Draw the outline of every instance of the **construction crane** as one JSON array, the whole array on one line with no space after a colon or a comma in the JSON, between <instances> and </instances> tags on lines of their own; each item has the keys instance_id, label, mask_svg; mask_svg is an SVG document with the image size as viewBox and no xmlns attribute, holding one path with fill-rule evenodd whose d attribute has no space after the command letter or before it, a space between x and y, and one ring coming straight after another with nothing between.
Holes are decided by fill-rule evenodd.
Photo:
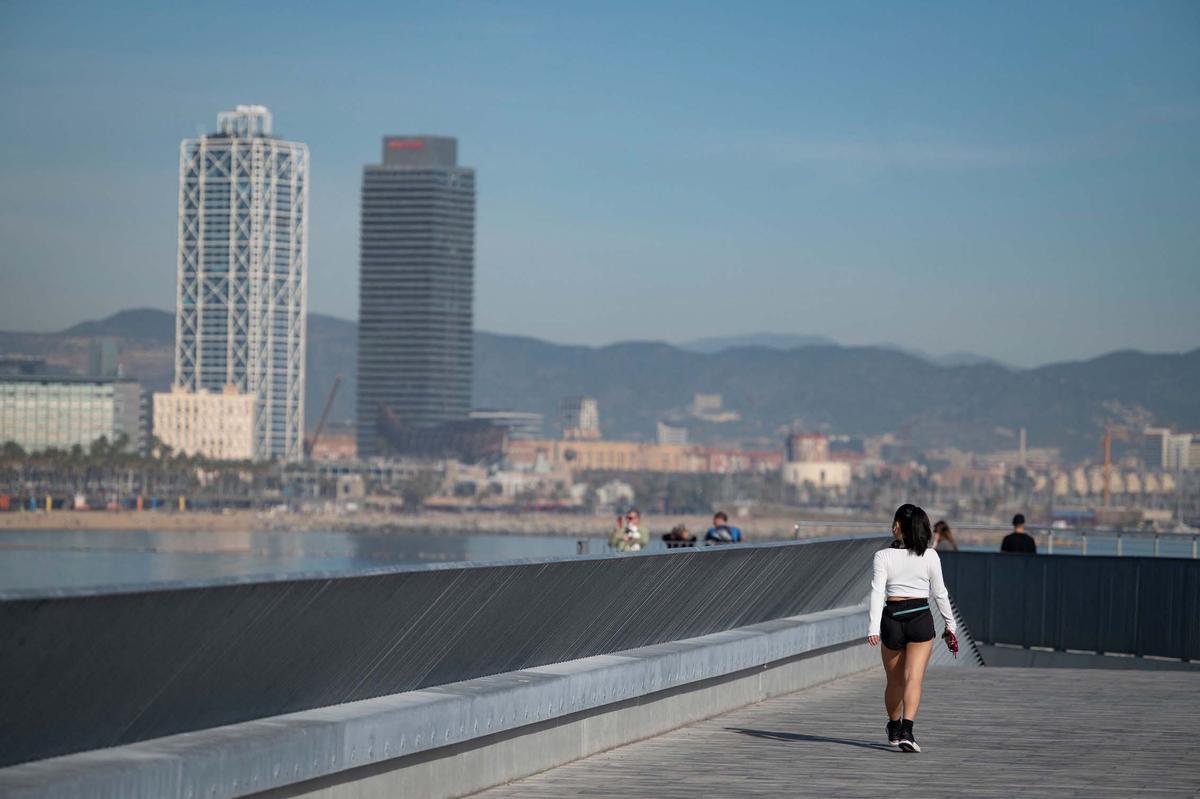
<instances>
[{"instance_id":1,"label":"construction crane","mask_svg":"<svg viewBox=\"0 0 1200 799\"><path fill-rule=\"evenodd\" d=\"M1110 504L1110 494L1112 463L1112 442L1114 438L1125 440L1135 437L1135 432L1129 429L1109 425L1105 427L1105 432L1102 438L1103 450L1103 507L1108 508Z\"/></svg>"},{"instance_id":2,"label":"construction crane","mask_svg":"<svg viewBox=\"0 0 1200 799\"><path fill-rule=\"evenodd\" d=\"M336 375L317 425L310 437L306 441L304 447L304 454L306 459L310 458L329 415L333 403L338 390L343 379L343 375L339 373Z\"/></svg>"}]
</instances>

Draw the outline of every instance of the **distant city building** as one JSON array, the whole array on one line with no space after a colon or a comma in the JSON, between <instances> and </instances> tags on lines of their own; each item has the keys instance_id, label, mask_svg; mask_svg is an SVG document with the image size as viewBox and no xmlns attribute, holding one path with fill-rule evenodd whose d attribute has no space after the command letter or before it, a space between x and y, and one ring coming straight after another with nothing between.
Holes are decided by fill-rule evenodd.
<instances>
[{"instance_id":1,"label":"distant city building","mask_svg":"<svg viewBox=\"0 0 1200 799\"><path fill-rule=\"evenodd\" d=\"M866 448L862 438L847 435L829 436L828 444L830 457L834 459L866 458Z\"/></svg>"},{"instance_id":2,"label":"distant city building","mask_svg":"<svg viewBox=\"0 0 1200 799\"><path fill-rule=\"evenodd\" d=\"M322 433L313 446L311 453L311 459L319 461L341 461L354 460L357 456L356 438L355 434L339 433Z\"/></svg>"},{"instance_id":3,"label":"distant city building","mask_svg":"<svg viewBox=\"0 0 1200 799\"><path fill-rule=\"evenodd\" d=\"M836 489L845 489L851 484L852 470L849 463L842 461L800 461L784 463L782 467L782 479L785 484L801 486L807 483L817 488Z\"/></svg>"},{"instance_id":4,"label":"distant city building","mask_svg":"<svg viewBox=\"0 0 1200 799\"><path fill-rule=\"evenodd\" d=\"M506 454L515 468L536 471L612 471L713 474L777 472L782 464L782 454L778 451L757 451L701 447L692 445L643 443L639 442L567 439L549 440L508 441Z\"/></svg>"},{"instance_id":5,"label":"distant city building","mask_svg":"<svg viewBox=\"0 0 1200 799\"><path fill-rule=\"evenodd\" d=\"M471 463L483 460L496 460L504 455L508 429L485 420L467 418L428 426L405 425L389 408L385 408L377 423L378 435L389 456L434 459L452 458Z\"/></svg>"},{"instance_id":6,"label":"distant city building","mask_svg":"<svg viewBox=\"0 0 1200 799\"><path fill-rule=\"evenodd\" d=\"M886 464L897 466L912 464L920 454L911 442L898 440L888 443L878 443L879 458Z\"/></svg>"},{"instance_id":7,"label":"distant city building","mask_svg":"<svg viewBox=\"0 0 1200 799\"><path fill-rule=\"evenodd\" d=\"M272 134L272 116L264 106L238 106L234 111L219 113L217 132L181 142L180 169L175 385L190 392L222 392L228 383L254 398L254 450L258 456L298 460L303 456L304 416L309 152L305 144L281 140Z\"/></svg>"},{"instance_id":8,"label":"distant city building","mask_svg":"<svg viewBox=\"0 0 1200 799\"><path fill-rule=\"evenodd\" d=\"M723 410L723 399L720 393L694 393L690 409L691 415L695 417L711 423L725 423L739 421L741 417L739 413L735 411Z\"/></svg>"},{"instance_id":9,"label":"distant city building","mask_svg":"<svg viewBox=\"0 0 1200 799\"><path fill-rule=\"evenodd\" d=\"M844 489L850 485L853 471L850 460L861 460L862 456L857 453L855 458L847 458L845 452L839 452L837 460L831 455L830 438L824 434L812 433L795 433L788 436L785 442L784 462L781 467L781 479L786 484L800 486L808 484L818 488L833 489Z\"/></svg>"},{"instance_id":10,"label":"distant city building","mask_svg":"<svg viewBox=\"0 0 1200 799\"><path fill-rule=\"evenodd\" d=\"M993 468L985 468L972 465L960 465L941 469L931 477L933 482L942 488L959 490L972 487L993 490L1003 485L1005 480L1005 473L1003 469Z\"/></svg>"},{"instance_id":11,"label":"distant city building","mask_svg":"<svg viewBox=\"0 0 1200 799\"><path fill-rule=\"evenodd\" d=\"M829 438L823 434L805 433L796 433L787 437L785 445L786 461L791 462L824 462L830 460Z\"/></svg>"},{"instance_id":12,"label":"distant city building","mask_svg":"<svg viewBox=\"0 0 1200 799\"><path fill-rule=\"evenodd\" d=\"M1170 444L1172 432L1169 428L1157 427L1147 427L1143 431L1139 442L1137 457L1145 467L1152 469L1167 469L1170 457Z\"/></svg>"},{"instance_id":13,"label":"distant city building","mask_svg":"<svg viewBox=\"0 0 1200 799\"><path fill-rule=\"evenodd\" d=\"M352 420L344 419L335 421L328 421L321 430L319 436L309 440L310 451L309 456L314 461L354 461L357 457L357 439L355 425Z\"/></svg>"},{"instance_id":14,"label":"distant city building","mask_svg":"<svg viewBox=\"0 0 1200 799\"><path fill-rule=\"evenodd\" d=\"M31 453L51 448L68 449L76 445L86 448L102 436L113 444L123 435L128 438L130 451L139 449L144 441L140 387L137 381L123 378L8 374L0 374L0 443L12 441Z\"/></svg>"},{"instance_id":15,"label":"distant city building","mask_svg":"<svg viewBox=\"0 0 1200 799\"><path fill-rule=\"evenodd\" d=\"M659 421L657 424L656 435L658 444L669 445L686 445L688 442L688 432L686 427L672 425Z\"/></svg>"},{"instance_id":16,"label":"distant city building","mask_svg":"<svg viewBox=\"0 0 1200 799\"><path fill-rule=\"evenodd\" d=\"M716 474L743 473L759 473L778 472L783 463L783 453L778 450L749 450L705 447L700 450L706 458L706 472Z\"/></svg>"},{"instance_id":17,"label":"distant city building","mask_svg":"<svg viewBox=\"0 0 1200 799\"><path fill-rule=\"evenodd\" d=\"M1031 469L1046 470L1058 464L1061 459L1061 452L1056 448L1047 448L1041 447L1012 450L998 451L975 456L975 464L981 467L996 467L1003 470L1024 467Z\"/></svg>"},{"instance_id":18,"label":"distant city building","mask_svg":"<svg viewBox=\"0 0 1200 799\"><path fill-rule=\"evenodd\" d=\"M693 396L692 406L691 410L693 415L700 417L713 413L720 412L722 408L722 395L718 393L713 394L703 393L695 393Z\"/></svg>"},{"instance_id":19,"label":"distant city building","mask_svg":"<svg viewBox=\"0 0 1200 799\"><path fill-rule=\"evenodd\" d=\"M867 436L862 439L864 454L868 460L877 461L887 460L887 454L893 454L896 449L903 449L898 438L893 433L885 433L877 436Z\"/></svg>"},{"instance_id":20,"label":"distant city building","mask_svg":"<svg viewBox=\"0 0 1200 799\"><path fill-rule=\"evenodd\" d=\"M560 422L561 432L564 439L590 440L600 438L600 430L598 404L594 398L579 396L565 398L560 405Z\"/></svg>"},{"instance_id":21,"label":"distant city building","mask_svg":"<svg viewBox=\"0 0 1200 799\"><path fill-rule=\"evenodd\" d=\"M45 359L32 356L10 354L0 356L0 375L20 375L27 376L44 374L47 372Z\"/></svg>"},{"instance_id":22,"label":"distant city building","mask_svg":"<svg viewBox=\"0 0 1200 799\"><path fill-rule=\"evenodd\" d=\"M139 387L139 434L138 451L143 455L149 453L153 429L153 392L143 387Z\"/></svg>"},{"instance_id":23,"label":"distant city building","mask_svg":"<svg viewBox=\"0 0 1200 799\"><path fill-rule=\"evenodd\" d=\"M475 170L457 165L457 140L436 136L392 136L384 138L382 164L365 166L362 185L357 423L358 455L365 458L381 454L390 447L380 429L386 411L390 426L413 430L466 421L470 407L473 354L473 310L475 190Z\"/></svg>"},{"instance_id":24,"label":"distant city building","mask_svg":"<svg viewBox=\"0 0 1200 799\"><path fill-rule=\"evenodd\" d=\"M469 412L469 418L477 420L485 420L508 429L508 440L527 440L541 438L544 434L544 416L539 413L515 411L482 409Z\"/></svg>"},{"instance_id":25,"label":"distant city building","mask_svg":"<svg viewBox=\"0 0 1200 799\"><path fill-rule=\"evenodd\" d=\"M1186 470L1200 468L1200 434L1188 432L1176 433L1169 428L1161 427L1147 427L1137 441L1137 460L1147 469L1174 472L1180 469Z\"/></svg>"},{"instance_id":26,"label":"distant city building","mask_svg":"<svg viewBox=\"0 0 1200 799\"><path fill-rule=\"evenodd\" d=\"M578 440L511 441L507 446L508 459L518 468L534 468L540 461L552 469L565 468L575 471L634 471L700 473L706 471L707 461L704 453L697 448L683 445L664 445L622 441Z\"/></svg>"},{"instance_id":27,"label":"distant city building","mask_svg":"<svg viewBox=\"0 0 1200 799\"><path fill-rule=\"evenodd\" d=\"M1166 472L1123 472L1119 469L1112 468L1108 477L1108 489L1110 494L1125 495L1157 495L1173 493L1176 487L1174 476ZM1070 493L1082 496L1101 496L1104 490L1105 472L1101 466L1094 466L1086 469L1079 467L1071 472L1069 483L1064 486L1070 489Z\"/></svg>"},{"instance_id":28,"label":"distant city building","mask_svg":"<svg viewBox=\"0 0 1200 799\"><path fill-rule=\"evenodd\" d=\"M119 358L120 350L117 339L112 337L99 337L91 340L89 350L89 375L94 376L114 377L119 376L120 370Z\"/></svg>"},{"instance_id":29,"label":"distant city building","mask_svg":"<svg viewBox=\"0 0 1200 799\"><path fill-rule=\"evenodd\" d=\"M1171 434L1169 441L1168 461L1165 467L1170 471L1198 469L1200 465L1200 434L1188 433Z\"/></svg>"},{"instance_id":30,"label":"distant city building","mask_svg":"<svg viewBox=\"0 0 1200 799\"><path fill-rule=\"evenodd\" d=\"M253 460L256 455L254 430L255 396L238 392L234 386L228 384L223 391L215 393L202 389L191 393L176 386L169 392L154 393L154 436L175 452L218 460Z\"/></svg>"}]
</instances>

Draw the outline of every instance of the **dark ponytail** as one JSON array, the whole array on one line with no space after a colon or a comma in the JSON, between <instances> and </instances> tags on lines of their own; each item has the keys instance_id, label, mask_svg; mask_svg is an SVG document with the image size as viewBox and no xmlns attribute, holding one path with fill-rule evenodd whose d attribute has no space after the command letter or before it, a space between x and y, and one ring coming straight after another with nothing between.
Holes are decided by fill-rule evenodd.
<instances>
[{"instance_id":1,"label":"dark ponytail","mask_svg":"<svg viewBox=\"0 0 1200 799\"><path fill-rule=\"evenodd\" d=\"M894 517L894 522L900 525L901 534L905 549L909 550L920 556L924 554L932 539L929 517L924 510L917 506L905 503L898 508Z\"/></svg>"}]
</instances>

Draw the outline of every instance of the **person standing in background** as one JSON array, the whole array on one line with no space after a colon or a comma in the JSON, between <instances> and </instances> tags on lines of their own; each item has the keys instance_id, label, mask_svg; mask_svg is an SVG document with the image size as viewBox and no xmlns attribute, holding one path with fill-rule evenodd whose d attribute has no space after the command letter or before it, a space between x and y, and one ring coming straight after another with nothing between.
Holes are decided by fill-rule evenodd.
<instances>
[{"instance_id":1,"label":"person standing in background","mask_svg":"<svg viewBox=\"0 0 1200 799\"><path fill-rule=\"evenodd\" d=\"M939 520L934 526L932 548L936 550L940 548L945 549L941 545L943 541L947 543L951 551L957 551L958 547L952 531L947 522L943 520Z\"/></svg>"},{"instance_id":2,"label":"person standing in background","mask_svg":"<svg viewBox=\"0 0 1200 799\"><path fill-rule=\"evenodd\" d=\"M1036 554L1037 548L1035 540L1025 532L1025 516L1019 513L1014 516L1012 521L1013 531L1002 540L1001 552Z\"/></svg>"},{"instance_id":3,"label":"person standing in background","mask_svg":"<svg viewBox=\"0 0 1200 799\"><path fill-rule=\"evenodd\" d=\"M640 512L636 509L630 509L624 517L618 516L615 528L609 538L609 546L618 551L640 551L648 542L648 534L640 526Z\"/></svg>"}]
</instances>

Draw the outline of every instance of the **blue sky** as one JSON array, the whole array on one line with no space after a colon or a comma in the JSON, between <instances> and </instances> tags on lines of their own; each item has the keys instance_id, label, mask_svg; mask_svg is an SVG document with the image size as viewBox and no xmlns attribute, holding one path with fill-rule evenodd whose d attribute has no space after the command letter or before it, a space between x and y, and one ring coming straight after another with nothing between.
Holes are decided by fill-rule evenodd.
<instances>
[{"instance_id":1,"label":"blue sky","mask_svg":"<svg viewBox=\"0 0 1200 799\"><path fill-rule=\"evenodd\" d=\"M214 127L217 112L245 102L269 105L279 134L311 146L310 309L355 318L357 311L358 192L362 164L378 159L383 134L417 132L456 135L462 162L478 169L477 327L587 345L635 338L668 340L763 331L825 335L847 344L887 342L934 352L970 350L1022 365L1093 356L1117 348L1176 351L1200 346L1200 3L604 3L170 4L117 2L105 4L3 3L0 17L0 329L48 330L134 306L174 307L178 140Z\"/></svg>"}]
</instances>

